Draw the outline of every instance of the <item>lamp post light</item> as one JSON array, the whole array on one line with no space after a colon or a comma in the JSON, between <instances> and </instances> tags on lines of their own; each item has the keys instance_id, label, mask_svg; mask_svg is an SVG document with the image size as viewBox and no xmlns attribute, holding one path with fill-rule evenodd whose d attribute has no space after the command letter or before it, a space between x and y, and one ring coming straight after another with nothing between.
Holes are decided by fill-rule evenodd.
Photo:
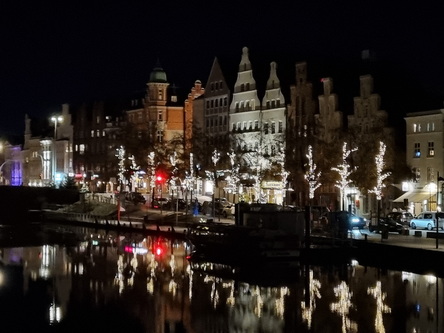
<instances>
[{"instance_id":1,"label":"lamp post light","mask_svg":"<svg viewBox=\"0 0 444 333\"><path fill-rule=\"evenodd\" d=\"M54 116L50 118L52 119L51 120L54 124L54 130L53 149L53 156L52 174L52 178L55 184L57 168L56 150L57 130L58 123L60 123L63 121L63 117L61 116Z\"/></svg>"}]
</instances>

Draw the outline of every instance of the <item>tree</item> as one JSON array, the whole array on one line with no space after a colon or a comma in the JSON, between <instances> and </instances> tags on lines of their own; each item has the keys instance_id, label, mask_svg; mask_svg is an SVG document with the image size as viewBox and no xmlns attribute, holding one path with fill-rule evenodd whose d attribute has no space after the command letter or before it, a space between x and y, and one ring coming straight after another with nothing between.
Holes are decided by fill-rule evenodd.
<instances>
[{"instance_id":1,"label":"tree","mask_svg":"<svg viewBox=\"0 0 444 333\"><path fill-rule=\"evenodd\" d=\"M386 150L386 146L381 140L379 143L379 153L375 156L376 174L377 172L376 184L372 190L369 190L369 193L375 193L378 205L377 208L378 212L377 213L378 219L380 212L380 202L382 198L382 190L385 186L384 181L386 178L390 176L391 172L384 172L385 164L384 157Z\"/></svg>"},{"instance_id":2,"label":"tree","mask_svg":"<svg viewBox=\"0 0 444 333\"><path fill-rule=\"evenodd\" d=\"M351 167L348 161L350 154L358 150L358 148L354 148L349 150L347 148L347 142L344 141L342 151L342 163L335 167L331 168L331 170L335 171L339 174L339 178L336 182L335 186L340 189L341 197L341 210L345 209L344 208L344 196L345 190L351 182L350 175L355 171L356 167L354 168Z\"/></svg>"},{"instance_id":3,"label":"tree","mask_svg":"<svg viewBox=\"0 0 444 333\"><path fill-rule=\"evenodd\" d=\"M61 188L66 189L72 189L77 190L78 188L78 187L75 181L74 177L68 176L66 177L65 177L64 181L61 185Z\"/></svg>"},{"instance_id":4,"label":"tree","mask_svg":"<svg viewBox=\"0 0 444 333\"><path fill-rule=\"evenodd\" d=\"M310 144L308 147L308 152L306 156L308 160L308 170L305 175L305 179L307 180L309 187L309 198L310 200L314 198L314 193L317 188L321 186L321 184L319 181L321 174L321 172L316 172L317 165L313 162L312 147Z\"/></svg>"}]
</instances>

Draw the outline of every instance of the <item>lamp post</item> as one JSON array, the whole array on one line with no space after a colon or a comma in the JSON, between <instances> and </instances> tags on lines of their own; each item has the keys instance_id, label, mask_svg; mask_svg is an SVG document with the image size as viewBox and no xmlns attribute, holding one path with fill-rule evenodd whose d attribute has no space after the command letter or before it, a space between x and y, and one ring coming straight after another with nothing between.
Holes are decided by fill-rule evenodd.
<instances>
[{"instance_id":1,"label":"lamp post","mask_svg":"<svg viewBox=\"0 0 444 333\"><path fill-rule=\"evenodd\" d=\"M54 130L53 149L53 160L52 173L52 177L55 185L55 179L57 168L56 150L57 130L58 123L62 122L63 121L63 117L61 116L55 116L51 117L51 120L54 124Z\"/></svg>"},{"instance_id":2,"label":"lamp post","mask_svg":"<svg viewBox=\"0 0 444 333\"><path fill-rule=\"evenodd\" d=\"M440 194L439 191L440 186L439 185L440 182L444 181L444 178L439 176L439 172L438 171L437 178L437 204L436 223L436 249L438 249L439 227L439 214L441 210L439 204L441 203L442 199L442 197L440 201L439 194Z\"/></svg>"}]
</instances>

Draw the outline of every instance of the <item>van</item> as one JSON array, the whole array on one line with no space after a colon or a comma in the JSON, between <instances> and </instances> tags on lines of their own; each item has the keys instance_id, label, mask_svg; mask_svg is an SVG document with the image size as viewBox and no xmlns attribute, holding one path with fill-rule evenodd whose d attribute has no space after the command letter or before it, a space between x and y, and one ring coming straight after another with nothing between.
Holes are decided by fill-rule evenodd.
<instances>
[{"instance_id":1,"label":"van","mask_svg":"<svg viewBox=\"0 0 444 333\"><path fill-rule=\"evenodd\" d=\"M438 218L438 227L443 230L444 230L444 213L442 212L430 211L424 211L418 215L410 221L410 227L413 229L418 229L416 228L431 230L436 228L436 223Z\"/></svg>"}]
</instances>

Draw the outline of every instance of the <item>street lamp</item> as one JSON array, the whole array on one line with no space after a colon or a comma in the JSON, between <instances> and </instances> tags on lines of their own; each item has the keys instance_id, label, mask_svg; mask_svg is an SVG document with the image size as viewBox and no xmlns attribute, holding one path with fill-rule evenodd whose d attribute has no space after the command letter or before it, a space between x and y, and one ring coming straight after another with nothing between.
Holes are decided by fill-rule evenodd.
<instances>
[{"instance_id":1,"label":"street lamp","mask_svg":"<svg viewBox=\"0 0 444 333\"><path fill-rule=\"evenodd\" d=\"M53 149L53 160L52 173L52 177L55 184L55 179L57 168L56 150L57 130L58 123L59 123L63 121L63 117L61 116L55 116L51 117L51 120L54 124L54 130Z\"/></svg>"}]
</instances>

